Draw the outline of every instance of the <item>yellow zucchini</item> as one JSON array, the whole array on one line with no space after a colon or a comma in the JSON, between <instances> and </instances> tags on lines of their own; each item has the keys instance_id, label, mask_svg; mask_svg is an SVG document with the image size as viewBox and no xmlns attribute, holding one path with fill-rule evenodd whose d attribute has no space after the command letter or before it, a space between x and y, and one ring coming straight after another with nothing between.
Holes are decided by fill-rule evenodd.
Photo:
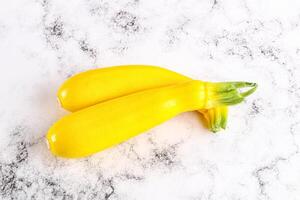
<instances>
[{"instance_id":1,"label":"yellow zucchini","mask_svg":"<svg viewBox=\"0 0 300 200\"><path fill-rule=\"evenodd\" d=\"M146 90L117 98L97 104L67 115L54 124L48 131L47 138L51 152L55 155L70 158L76 158L88 156L124 141L157 125L183 112L204 109L209 109L218 106L226 106L236 104L240 102L247 96L254 92L256 88L256 84L252 83L240 82L214 83L198 81L188 81L183 83L157 88ZM249 87L248 91L242 92L238 88Z\"/></svg>"}]
</instances>

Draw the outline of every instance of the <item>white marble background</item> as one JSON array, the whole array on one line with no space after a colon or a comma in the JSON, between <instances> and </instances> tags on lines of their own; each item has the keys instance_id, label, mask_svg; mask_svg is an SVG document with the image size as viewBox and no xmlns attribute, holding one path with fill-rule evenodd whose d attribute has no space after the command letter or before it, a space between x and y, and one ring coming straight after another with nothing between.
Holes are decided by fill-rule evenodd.
<instances>
[{"instance_id":1,"label":"white marble background","mask_svg":"<svg viewBox=\"0 0 300 200\"><path fill-rule=\"evenodd\" d=\"M134 0L130 1L102 0L76 0L72 1L52 0L2 0L0 6L0 199L91 199L196 200L270 200L295 200L300 198L300 80L300 0ZM140 63L158 65L204 80L216 81L241 80L257 82L260 88L247 101L230 109L228 129L218 134L211 134L199 122L198 116L194 113L183 114L123 144L85 159L75 160L66 160L53 157L47 149L43 138L51 124L66 113L57 105L55 94L58 87L65 79L75 73L92 68L131 63Z\"/></svg>"}]
</instances>

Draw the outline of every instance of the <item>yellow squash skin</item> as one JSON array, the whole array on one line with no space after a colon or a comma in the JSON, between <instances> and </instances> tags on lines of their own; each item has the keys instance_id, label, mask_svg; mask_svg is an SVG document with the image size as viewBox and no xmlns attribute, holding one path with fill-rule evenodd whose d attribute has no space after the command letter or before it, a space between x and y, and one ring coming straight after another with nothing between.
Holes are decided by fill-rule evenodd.
<instances>
[{"instance_id":1,"label":"yellow squash skin","mask_svg":"<svg viewBox=\"0 0 300 200\"><path fill-rule=\"evenodd\" d=\"M97 104L70 114L62 118L52 126L46 136L48 141L51 152L55 155L68 158L76 158L88 156L124 141L157 125L183 112L201 109L208 109L218 106L231 105L239 103L247 96L254 92L256 85L251 83L243 83L239 82L229 83L212 83L197 81L189 81L184 83L142 91L110 100L102 103ZM242 87L252 87L252 89L241 94L238 89Z\"/></svg>"},{"instance_id":2,"label":"yellow squash skin","mask_svg":"<svg viewBox=\"0 0 300 200\"><path fill-rule=\"evenodd\" d=\"M121 97L92 106L66 116L53 125L48 132L47 137L51 150L55 155L70 158L75 158L87 156L124 141L161 123L173 117L182 112L200 108L204 108L204 91L202 82L191 82L191 83L148 90Z\"/></svg>"},{"instance_id":3,"label":"yellow squash skin","mask_svg":"<svg viewBox=\"0 0 300 200\"><path fill-rule=\"evenodd\" d=\"M65 81L59 89L57 95L62 107L72 112L85 108L89 106L115 98L141 91L155 88L165 86L181 83L192 80L188 77L184 76L180 74L160 67L144 65L126 65L122 66L119 66L90 70L76 75ZM203 115L206 121L207 126L211 131L216 132L226 127L227 117L227 107L225 106L220 108L218 107L207 110L199 110Z\"/></svg>"}]
</instances>

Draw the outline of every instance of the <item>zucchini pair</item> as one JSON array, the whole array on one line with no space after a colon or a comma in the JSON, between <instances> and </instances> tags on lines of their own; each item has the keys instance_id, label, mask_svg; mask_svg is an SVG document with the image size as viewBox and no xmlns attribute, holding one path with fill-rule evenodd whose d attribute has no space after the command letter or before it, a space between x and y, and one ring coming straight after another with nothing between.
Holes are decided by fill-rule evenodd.
<instances>
[{"instance_id":1,"label":"zucchini pair","mask_svg":"<svg viewBox=\"0 0 300 200\"><path fill-rule=\"evenodd\" d=\"M223 82L217 83L194 80L190 78L169 70L154 66L136 65L129 65L125 66L119 66L90 70L76 75L65 81L58 91L58 98L61 106L72 113L62 118L51 127L46 137L51 151L55 155L70 158L75 158L87 156L95 153L124 141L157 125L181 113L196 110L203 114L209 129L214 132L226 127L228 106L240 103L247 96L253 93L257 87L256 83L240 82ZM242 93L241 88L248 89Z\"/></svg>"}]
</instances>

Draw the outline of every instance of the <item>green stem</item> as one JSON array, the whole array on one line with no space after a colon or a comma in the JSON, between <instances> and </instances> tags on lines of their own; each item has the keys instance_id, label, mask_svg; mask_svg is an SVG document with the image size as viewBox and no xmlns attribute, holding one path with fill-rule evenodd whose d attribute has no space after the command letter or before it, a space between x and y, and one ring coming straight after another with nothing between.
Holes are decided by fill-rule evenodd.
<instances>
[{"instance_id":1,"label":"green stem","mask_svg":"<svg viewBox=\"0 0 300 200\"><path fill-rule=\"evenodd\" d=\"M224 105L234 105L239 103L243 101L246 97L250 95L257 89L257 85L256 83L244 82L220 82L218 83L210 83L214 89L214 92L216 96L215 99L219 104ZM248 89L248 90L242 92L241 89L249 88Z\"/></svg>"}]
</instances>

